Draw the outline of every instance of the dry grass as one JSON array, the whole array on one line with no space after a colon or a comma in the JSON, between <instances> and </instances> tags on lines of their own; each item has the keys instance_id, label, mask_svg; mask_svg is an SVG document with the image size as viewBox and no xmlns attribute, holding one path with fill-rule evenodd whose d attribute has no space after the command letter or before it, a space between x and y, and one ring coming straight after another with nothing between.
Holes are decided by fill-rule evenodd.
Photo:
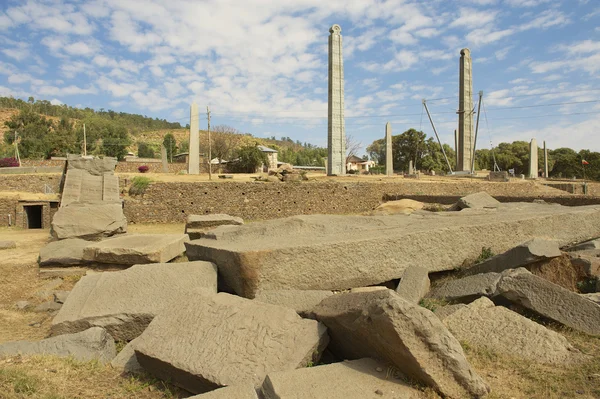
<instances>
[{"instance_id":1,"label":"dry grass","mask_svg":"<svg viewBox=\"0 0 600 399\"><path fill-rule=\"evenodd\" d=\"M49 356L36 356L24 358L16 357L0 361L0 399L19 399L23 398L40 399L107 399L121 399L138 398L142 399L177 398L186 397L190 395L170 385L146 375L122 375L108 365L102 365L97 362L78 362L70 358L60 358Z\"/></svg>"},{"instance_id":2,"label":"dry grass","mask_svg":"<svg viewBox=\"0 0 600 399\"><path fill-rule=\"evenodd\" d=\"M463 343L466 355L472 365L491 387L493 392L487 398L492 399L561 399L565 398L596 399L600 398L600 337L592 337L569 329L556 326L547 326L562 334L579 350L586 355L585 359L572 364L560 366L543 364L511 357L472 347Z\"/></svg>"}]
</instances>

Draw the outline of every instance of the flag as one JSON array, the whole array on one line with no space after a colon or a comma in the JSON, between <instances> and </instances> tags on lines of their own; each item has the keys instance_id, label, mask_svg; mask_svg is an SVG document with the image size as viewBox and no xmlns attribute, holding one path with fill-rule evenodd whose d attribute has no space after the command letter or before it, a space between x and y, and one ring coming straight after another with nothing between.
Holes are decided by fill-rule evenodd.
<instances>
[{"instance_id":1,"label":"flag","mask_svg":"<svg viewBox=\"0 0 600 399\"><path fill-rule=\"evenodd\" d=\"M585 161L587 160L582 159L582 165L589 165L589 162Z\"/></svg>"}]
</instances>

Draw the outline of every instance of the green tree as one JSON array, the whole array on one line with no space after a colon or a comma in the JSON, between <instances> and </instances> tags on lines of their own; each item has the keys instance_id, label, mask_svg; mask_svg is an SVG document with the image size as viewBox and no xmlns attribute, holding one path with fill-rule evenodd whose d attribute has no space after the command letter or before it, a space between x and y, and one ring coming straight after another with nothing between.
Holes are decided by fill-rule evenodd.
<instances>
[{"instance_id":1,"label":"green tree","mask_svg":"<svg viewBox=\"0 0 600 399\"><path fill-rule=\"evenodd\" d=\"M53 124L51 120L48 120L44 117L25 108L21 110L18 114L13 115L10 120L6 121L5 124L8 128L4 135L4 139L7 144L13 144L17 132L19 150L22 158L47 158L51 155L48 147L47 136L51 132Z\"/></svg>"},{"instance_id":2,"label":"green tree","mask_svg":"<svg viewBox=\"0 0 600 399\"><path fill-rule=\"evenodd\" d=\"M164 136L162 145L166 148L167 155L167 159L171 162L172 162L173 157L177 152L177 143L175 138L173 134L172 133L168 133Z\"/></svg>"},{"instance_id":3,"label":"green tree","mask_svg":"<svg viewBox=\"0 0 600 399\"><path fill-rule=\"evenodd\" d=\"M255 173L258 168L262 165L267 165L269 161L267 155L263 152L256 146L245 146L238 149L237 154L237 160L231 164L231 168L233 172L242 173Z\"/></svg>"},{"instance_id":4,"label":"green tree","mask_svg":"<svg viewBox=\"0 0 600 399\"><path fill-rule=\"evenodd\" d=\"M46 149L48 157L57 156L65 156L68 154L79 153L79 149L77 145L77 136L73 124L68 117L62 117L58 123L54 126L54 130L50 132L46 135Z\"/></svg>"},{"instance_id":5,"label":"green tree","mask_svg":"<svg viewBox=\"0 0 600 399\"><path fill-rule=\"evenodd\" d=\"M548 153L554 159L554 164L549 174L552 177L565 178L578 177L582 177L582 171L581 156L573 150L569 148L559 148Z\"/></svg>"},{"instance_id":6,"label":"green tree","mask_svg":"<svg viewBox=\"0 0 600 399\"><path fill-rule=\"evenodd\" d=\"M151 146L144 142L139 142L138 145L138 157L143 158L154 158L155 154L154 150Z\"/></svg>"}]
</instances>

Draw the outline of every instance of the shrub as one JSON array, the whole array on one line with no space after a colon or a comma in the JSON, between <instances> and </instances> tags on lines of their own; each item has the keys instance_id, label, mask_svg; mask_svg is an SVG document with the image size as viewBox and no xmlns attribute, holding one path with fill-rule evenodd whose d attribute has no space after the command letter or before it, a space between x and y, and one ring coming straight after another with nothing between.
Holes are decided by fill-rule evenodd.
<instances>
[{"instance_id":1,"label":"shrub","mask_svg":"<svg viewBox=\"0 0 600 399\"><path fill-rule=\"evenodd\" d=\"M132 196L139 195L143 195L148 187L150 185L151 181L150 179L146 177L137 176L132 179L132 183L129 190L129 195Z\"/></svg>"},{"instance_id":2,"label":"shrub","mask_svg":"<svg viewBox=\"0 0 600 399\"><path fill-rule=\"evenodd\" d=\"M475 260L475 264L480 263L486 260L495 256L495 255L491 249L490 247L482 247L481 253L477 259Z\"/></svg>"},{"instance_id":3,"label":"shrub","mask_svg":"<svg viewBox=\"0 0 600 399\"><path fill-rule=\"evenodd\" d=\"M138 171L141 173L145 173L148 172L149 168L147 165L143 165L138 167Z\"/></svg>"},{"instance_id":4,"label":"shrub","mask_svg":"<svg viewBox=\"0 0 600 399\"><path fill-rule=\"evenodd\" d=\"M1 158L0 161L0 167L19 167L19 163L17 159L13 157L8 157L10 158Z\"/></svg>"}]
</instances>

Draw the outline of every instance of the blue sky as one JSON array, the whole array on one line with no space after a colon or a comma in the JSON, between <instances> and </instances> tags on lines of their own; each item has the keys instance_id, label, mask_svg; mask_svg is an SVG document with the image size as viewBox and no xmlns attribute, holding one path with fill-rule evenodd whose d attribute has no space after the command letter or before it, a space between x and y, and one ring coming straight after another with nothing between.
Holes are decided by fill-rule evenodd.
<instances>
[{"instance_id":1,"label":"blue sky","mask_svg":"<svg viewBox=\"0 0 600 399\"><path fill-rule=\"evenodd\" d=\"M316 0L108 0L86 1L44 0L0 0L0 95L51 100L55 103L138 113L188 124L190 102L195 100L202 110L210 104L213 125L225 124L260 137L284 136L325 146L327 139L327 41L331 24L342 25L345 71L346 132L365 146L383 136L385 123L391 121L395 135L412 127L433 134L420 102L426 98L443 141L452 145L457 122L459 49L469 46L473 57L473 93L483 90L485 111L481 116L479 148L514 140L546 140L549 148L568 147L600 151L600 5L597 0L390 0L330 1Z\"/></svg>"}]
</instances>

